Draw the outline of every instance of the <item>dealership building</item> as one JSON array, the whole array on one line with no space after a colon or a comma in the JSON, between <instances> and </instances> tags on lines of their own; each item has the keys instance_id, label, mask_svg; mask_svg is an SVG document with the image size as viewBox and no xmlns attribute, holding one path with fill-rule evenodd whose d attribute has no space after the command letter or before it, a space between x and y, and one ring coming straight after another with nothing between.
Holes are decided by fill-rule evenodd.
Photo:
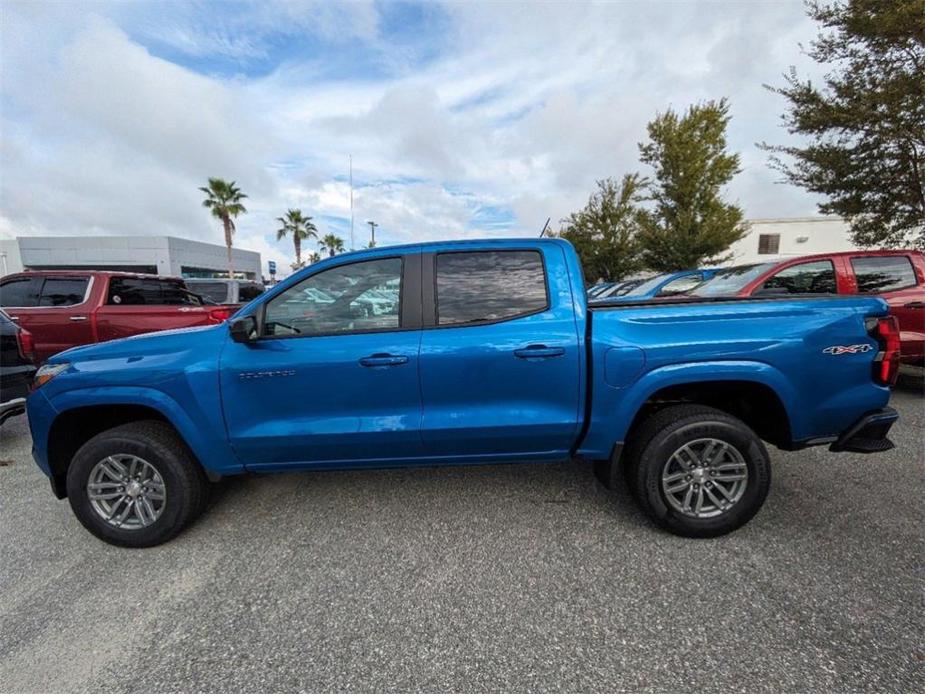
<instances>
[{"instance_id":1,"label":"dealership building","mask_svg":"<svg viewBox=\"0 0 925 694\"><path fill-rule=\"evenodd\" d=\"M91 269L136 272L192 278L203 277L227 277L227 250L225 246L166 236L70 236L66 237L20 237L13 239L0 239L0 274L31 270ZM261 256L257 252L233 248L232 257L236 275L249 279L261 280Z\"/></svg>"},{"instance_id":2,"label":"dealership building","mask_svg":"<svg viewBox=\"0 0 925 694\"><path fill-rule=\"evenodd\" d=\"M820 217L816 217L748 220L749 230L743 238L730 247L733 257L730 264L741 264L765 262L812 254L851 251L859 248L851 241L849 223L838 217Z\"/></svg>"}]
</instances>

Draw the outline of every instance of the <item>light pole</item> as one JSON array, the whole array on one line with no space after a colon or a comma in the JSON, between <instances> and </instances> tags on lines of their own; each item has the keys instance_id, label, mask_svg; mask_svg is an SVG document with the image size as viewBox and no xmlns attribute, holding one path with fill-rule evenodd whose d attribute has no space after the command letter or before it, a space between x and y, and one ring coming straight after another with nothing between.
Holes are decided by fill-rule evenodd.
<instances>
[{"instance_id":1,"label":"light pole","mask_svg":"<svg viewBox=\"0 0 925 694\"><path fill-rule=\"evenodd\" d=\"M371 229L371 239L370 248L375 247L375 228L380 225L373 221L367 221L367 224L369 224Z\"/></svg>"}]
</instances>

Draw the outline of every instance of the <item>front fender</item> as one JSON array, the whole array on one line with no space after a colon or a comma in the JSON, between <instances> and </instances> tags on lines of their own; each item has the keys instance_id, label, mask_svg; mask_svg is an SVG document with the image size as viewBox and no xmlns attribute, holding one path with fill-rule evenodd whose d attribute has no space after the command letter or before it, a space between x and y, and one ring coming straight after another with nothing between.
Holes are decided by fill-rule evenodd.
<instances>
[{"instance_id":1,"label":"front fender","mask_svg":"<svg viewBox=\"0 0 925 694\"><path fill-rule=\"evenodd\" d=\"M608 458L615 443L625 441L628 430L635 416L646 401L665 387L709 381L748 381L763 385L773 390L781 401L787 414L792 435L795 439L804 437L803 422L793 416L796 397L793 387L783 373L767 363L748 360L717 360L666 365L650 370L626 388L597 386L594 390L590 415L591 421L587 436L578 452L582 455L594 459Z\"/></svg>"},{"instance_id":2,"label":"front fender","mask_svg":"<svg viewBox=\"0 0 925 694\"><path fill-rule=\"evenodd\" d=\"M162 391L152 388L140 386L107 386L73 389L55 394L45 400L58 416L76 408L93 406L118 405L146 406L158 412L171 423L190 448L206 471L222 475L244 472L244 466L238 461L231 448L223 430L216 430L215 426L202 411L189 411L173 398ZM34 438L39 436L47 452L47 437L52 425L52 417L42 417L35 420L48 423L45 432L32 431Z\"/></svg>"}]
</instances>

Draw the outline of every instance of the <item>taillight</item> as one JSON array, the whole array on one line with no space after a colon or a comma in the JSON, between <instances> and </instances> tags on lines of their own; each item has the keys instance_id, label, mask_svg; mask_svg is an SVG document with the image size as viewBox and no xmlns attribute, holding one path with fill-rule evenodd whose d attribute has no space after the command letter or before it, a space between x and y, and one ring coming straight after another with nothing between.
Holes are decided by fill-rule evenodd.
<instances>
[{"instance_id":1,"label":"taillight","mask_svg":"<svg viewBox=\"0 0 925 694\"><path fill-rule=\"evenodd\" d=\"M898 321L893 315L877 319L872 331L872 336L876 338L880 345L880 351L877 355L874 362L874 379L883 385L894 385L898 377L900 358L900 333Z\"/></svg>"},{"instance_id":2,"label":"taillight","mask_svg":"<svg viewBox=\"0 0 925 694\"><path fill-rule=\"evenodd\" d=\"M223 322L229 318L232 313L232 309L226 308L218 308L214 309L211 309L208 314L210 319L217 323Z\"/></svg>"},{"instance_id":3,"label":"taillight","mask_svg":"<svg viewBox=\"0 0 925 694\"><path fill-rule=\"evenodd\" d=\"M35 343L33 335L28 330L20 329L17 334L17 340L20 353L23 358L31 362L34 362L35 354Z\"/></svg>"}]
</instances>

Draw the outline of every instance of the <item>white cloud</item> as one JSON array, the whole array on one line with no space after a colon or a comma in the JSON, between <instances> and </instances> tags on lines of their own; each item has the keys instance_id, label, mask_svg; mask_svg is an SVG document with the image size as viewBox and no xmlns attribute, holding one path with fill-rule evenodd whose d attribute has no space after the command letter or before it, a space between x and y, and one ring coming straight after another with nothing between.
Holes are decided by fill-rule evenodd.
<instances>
[{"instance_id":1,"label":"white cloud","mask_svg":"<svg viewBox=\"0 0 925 694\"><path fill-rule=\"evenodd\" d=\"M276 219L287 207L300 206L317 219L322 232L345 233L349 208L347 154L354 155L356 239L366 239L365 219L376 218L383 243L487 234L535 234L548 216L556 222L585 201L596 179L639 169L637 144L654 112L727 95L732 102L731 147L742 154L744 172L728 190L755 217L813 213L813 200L800 190L778 185L755 141L785 141L777 116L783 104L760 83L777 81L792 62L807 68L796 47L815 33L800 3L661 3L611 4L462 3L424 10L447 15L438 23L395 29L381 14L404 6L284 2L236 6L237 12L217 12L196 4L129 3L74 5L5 4L0 29L0 124L3 133L0 178L0 232L34 234L168 234L220 242L219 228L200 206L199 187L209 175L235 179L250 196L247 215L239 219L236 243L287 264L291 242L275 240ZM426 61L419 57L421 43L434 50ZM251 75L250 60L269 67ZM281 36L292 50L280 52Z\"/></svg>"}]
</instances>

